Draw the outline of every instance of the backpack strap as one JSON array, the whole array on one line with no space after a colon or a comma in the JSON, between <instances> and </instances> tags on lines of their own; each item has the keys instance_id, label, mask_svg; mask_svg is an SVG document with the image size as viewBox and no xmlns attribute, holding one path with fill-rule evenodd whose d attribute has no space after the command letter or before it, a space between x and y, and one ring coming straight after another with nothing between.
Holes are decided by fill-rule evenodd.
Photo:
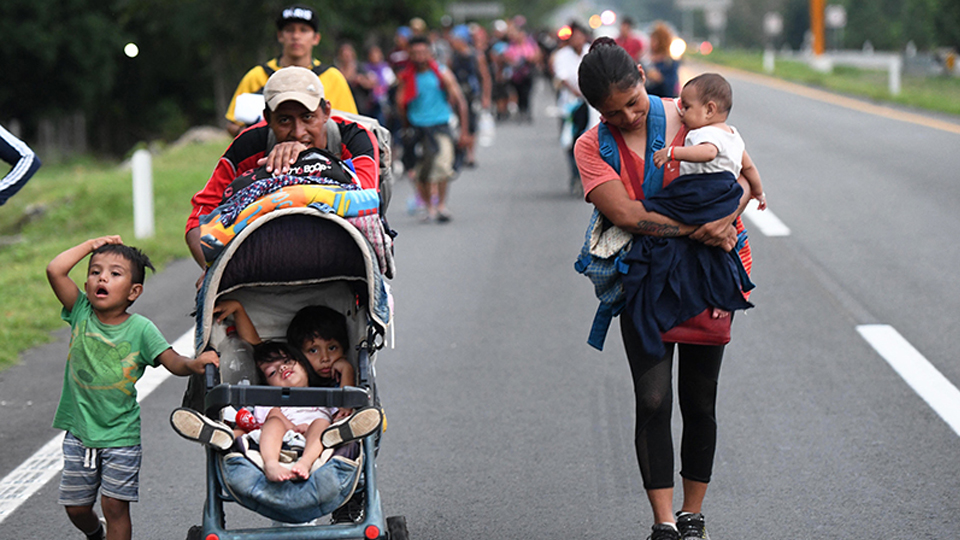
<instances>
[{"instance_id":1,"label":"backpack strap","mask_svg":"<svg viewBox=\"0 0 960 540\"><path fill-rule=\"evenodd\" d=\"M601 122L598 126L598 135L599 149L602 159L609 165L619 174L620 172L620 153L617 143L608 126L605 122Z\"/></svg>"},{"instance_id":2,"label":"backpack strap","mask_svg":"<svg viewBox=\"0 0 960 540\"><path fill-rule=\"evenodd\" d=\"M662 99L656 96L649 96L650 105L647 120L647 143L645 155L645 172L643 184L643 193L648 196L656 194L663 188L663 169L653 166L653 153L665 147L665 141L666 121Z\"/></svg>"},{"instance_id":3,"label":"backpack strap","mask_svg":"<svg viewBox=\"0 0 960 540\"><path fill-rule=\"evenodd\" d=\"M625 160L628 174L635 193L638 199L643 199L645 195L652 195L662 190L663 178L663 169L652 166L652 156L654 152L665 147L666 120L662 100L656 96L650 96L650 106L647 119L647 144L645 152L643 182L640 188L639 175L635 169L633 160L629 159ZM629 151L621 134L616 127L601 123L598 127L598 138L601 157L619 174L622 154L629 156Z\"/></svg>"},{"instance_id":4,"label":"backpack strap","mask_svg":"<svg viewBox=\"0 0 960 540\"><path fill-rule=\"evenodd\" d=\"M318 77L332 67L332 65L324 64L315 64L311 69ZM277 71L270 66L269 61L261 64L261 66L268 78ZM277 65L279 65L279 58L276 58Z\"/></svg>"},{"instance_id":5,"label":"backpack strap","mask_svg":"<svg viewBox=\"0 0 960 540\"><path fill-rule=\"evenodd\" d=\"M266 74L268 79L274 72L275 74L276 70L269 65L269 61L262 64L261 65L262 68ZM275 60L277 61L277 65L279 65L279 57Z\"/></svg>"},{"instance_id":6,"label":"backpack strap","mask_svg":"<svg viewBox=\"0 0 960 540\"><path fill-rule=\"evenodd\" d=\"M327 140L326 149L339 159L341 159L342 153L342 136L338 124L331 118L328 119L325 125Z\"/></svg>"},{"instance_id":7,"label":"backpack strap","mask_svg":"<svg viewBox=\"0 0 960 540\"><path fill-rule=\"evenodd\" d=\"M645 194L644 190L645 182L641 182L639 173L637 171L635 161L629 157L629 150L618 128L614 127L610 132L615 140L620 154L628 157L625 160L627 170L627 174L633 188L637 200L641 200L645 198ZM645 166L646 171L650 169Z\"/></svg>"}]
</instances>

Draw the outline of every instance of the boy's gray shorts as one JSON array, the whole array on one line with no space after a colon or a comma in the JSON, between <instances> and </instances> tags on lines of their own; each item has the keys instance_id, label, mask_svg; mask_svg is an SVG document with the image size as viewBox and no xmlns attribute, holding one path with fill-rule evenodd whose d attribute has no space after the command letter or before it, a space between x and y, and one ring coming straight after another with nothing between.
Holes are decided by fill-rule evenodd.
<instances>
[{"instance_id":1,"label":"boy's gray shorts","mask_svg":"<svg viewBox=\"0 0 960 540\"><path fill-rule=\"evenodd\" d=\"M114 448L86 448L79 439L67 431L63 443L64 465L60 482L58 503L65 506L91 506L96 500L98 490L104 495L123 501L137 502L139 489L139 473L141 465L142 450L140 445Z\"/></svg>"}]
</instances>

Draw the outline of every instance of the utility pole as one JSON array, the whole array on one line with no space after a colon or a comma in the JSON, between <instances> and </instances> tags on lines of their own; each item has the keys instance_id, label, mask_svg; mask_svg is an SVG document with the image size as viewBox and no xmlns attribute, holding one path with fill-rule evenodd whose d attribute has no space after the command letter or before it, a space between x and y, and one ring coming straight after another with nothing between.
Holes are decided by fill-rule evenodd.
<instances>
[{"instance_id":1,"label":"utility pole","mask_svg":"<svg viewBox=\"0 0 960 540\"><path fill-rule=\"evenodd\" d=\"M813 52L815 56L819 56L823 54L825 50L824 28L825 28L824 18L825 6L825 0L810 0L810 9L811 31L813 39L812 44Z\"/></svg>"}]
</instances>

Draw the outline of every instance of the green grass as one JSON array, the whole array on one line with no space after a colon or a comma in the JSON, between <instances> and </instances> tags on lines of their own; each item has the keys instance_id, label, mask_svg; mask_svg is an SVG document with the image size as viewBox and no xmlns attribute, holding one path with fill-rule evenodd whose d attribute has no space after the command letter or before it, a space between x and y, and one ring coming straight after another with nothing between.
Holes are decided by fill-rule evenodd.
<instances>
[{"instance_id":1,"label":"green grass","mask_svg":"<svg viewBox=\"0 0 960 540\"><path fill-rule=\"evenodd\" d=\"M839 65L829 74L817 72L801 61L788 60L778 57L775 62L774 77L853 96L863 97L877 102L892 103L925 110L956 115L960 115L960 78L931 76L925 77L903 74L901 81L901 93L895 97L888 92L888 71L858 69ZM716 50L708 56L693 54L690 59L733 67L747 71L764 74L761 51L725 50Z\"/></svg>"},{"instance_id":2,"label":"green grass","mask_svg":"<svg viewBox=\"0 0 960 540\"><path fill-rule=\"evenodd\" d=\"M57 254L89 238L110 234L120 234L126 243L139 247L151 258L158 270L175 258L189 256L183 237L185 221L191 209L190 199L205 183L227 143L225 139L173 148L153 157L153 175L155 222L155 237L138 241L133 234L131 171L115 163L102 163L84 159L61 165L44 165L21 191L0 208L0 290L4 291L0 296L0 370L16 362L19 352L49 341L54 330L65 326L59 317L60 306L46 280L45 267ZM75 280L82 280L86 264L84 260L72 275ZM25 218L36 208L42 208L44 213L32 219Z\"/></svg>"}]
</instances>

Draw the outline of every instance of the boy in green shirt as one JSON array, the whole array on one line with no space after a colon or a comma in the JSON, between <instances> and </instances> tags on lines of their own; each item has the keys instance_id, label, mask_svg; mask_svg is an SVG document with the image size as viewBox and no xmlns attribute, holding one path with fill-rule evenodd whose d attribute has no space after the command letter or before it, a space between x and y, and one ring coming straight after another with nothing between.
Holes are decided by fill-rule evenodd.
<instances>
[{"instance_id":1,"label":"boy in green shirt","mask_svg":"<svg viewBox=\"0 0 960 540\"><path fill-rule=\"evenodd\" d=\"M219 364L218 356L212 350L193 360L174 351L153 323L141 315L127 313L128 308L142 292L145 269L153 267L147 256L135 248L124 246L119 236L106 236L89 240L58 255L47 267L47 277L63 308L61 317L71 325L72 332L62 392L53 426L67 431L63 444L64 464L58 500L64 505L71 522L91 539L104 539L104 528L93 508L97 492L101 491L101 509L106 520L106 537L110 540L128 540L133 536L128 503L138 501L138 480L141 457L140 434L140 412L134 385L148 366L162 365L174 374L182 376L203 372L206 363ZM92 252L82 293L69 276L70 270Z\"/></svg>"}]
</instances>

